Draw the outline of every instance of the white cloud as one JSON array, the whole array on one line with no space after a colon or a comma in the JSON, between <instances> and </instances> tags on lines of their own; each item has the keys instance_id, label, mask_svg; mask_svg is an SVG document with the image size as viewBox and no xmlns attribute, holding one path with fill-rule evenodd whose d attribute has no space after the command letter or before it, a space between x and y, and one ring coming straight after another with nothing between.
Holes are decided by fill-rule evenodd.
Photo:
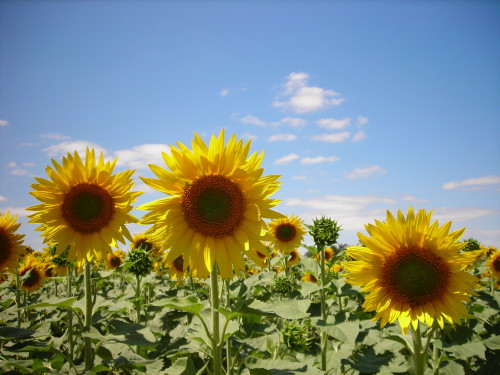
<instances>
[{"instance_id":1,"label":"white cloud","mask_svg":"<svg viewBox=\"0 0 500 375\"><path fill-rule=\"evenodd\" d=\"M224 89L220 91L220 96L223 97L227 96L229 94L229 90L228 88L224 88Z\"/></svg>"},{"instance_id":2,"label":"white cloud","mask_svg":"<svg viewBox=\"0 0 500 375\"><path fill-rule=\"evenodd\" d=\"M17 167L17 164L14 162L12 161L7 164L7 165L9 168L13 168Z\"/></svg>"},{"instance_id":3,"label":"white cloud","mask_svg":"<svg viewBox=\"0 0 500 375\"><path fill-rule=\"evenodd\" d=\"M27 175L29 172L26 170L19 167L14 161L10 162L6 165L10 168L9 173L9 174L18 176Z\"/></svg>"},{"instance_id":4,"label":"white cloud","mask_svg":"<svg viewBox=\"0 0 500 375\"><path fill-rule=\"evenodd\" d=\"M289 133L283 133L281 134L276 134L269 137L268 140L269 142L280 141L284 141L288 142L291 141L295 141L297 138L297 136Z\"/></svg>"},{"instance_id":5,"label":"white cloud","mask_svg":"<svg viewBox=\"0 0 500 375\"><path fill-rule=\"evenodd\" d=\"M307 121L303 119L299 118L298 118L287 117L280 120L280 123L282 123L294 128L304 127L306 125Z\"/></svg>"},{"instance_id":6,"label":"white cloud","mask_svg":"<svg viewBox=\"0 0 500 375\"><path fill-rule=\"evenodd\" d=\"M441 223L444 223L450 221L461 223L487 216L499 215L500 211L492 209L483 208L467 207L443 207L434 209L433 218Z\"/></svg>"},{"instance_id":7,"label":"white cloud","mask_svg":"<svg viewBox=\"0 0 500 375\"><path fill-rule=\"evenodd\" d=\"M273 106L292 110L297 113L306 113L315 111L332 106L340 105L345 100L342 98L338 98L339 94L331 90L326 90L319 87L307 86L309 75L306 73L300 72L298 73L292 73L288 76L285 84L283 85L284 89L282 96L289 97L288 100L284 101L276 100L273 104Z\"/></svg>"},{"instance_id":8,"label":"white cloud","mask_svg":"<svg viewBox=\"0 0 500 375\"><path fill-rule=\"evenodd\" d=\"M366 168L359 169L355 169L350 173L345 176L350 179L373 177L372 176L374 175L378 175L385 174L386 172L387 171L379 166L374 165Z\"/></svg>"},{"instance_id":9,"label":"white cloud","mask_svg":"<svg viewBox=\"0 0 500 375\"><path fill-rule=\"evenodd\" d=\"M9 123L7 120L0 119L0 126L7 126Z\"/></svg>"},{"instance_id":10,"label":"white cloud","mask_svg":"<svg viewBox=\"0 0 500 375\"><path fill-rule=\"evenodd\" d=\"M266 126L266 123L258 118L251 115L248 115L239 119L240 122L257 126L264 127Z\"/></svg>"},{"instance_id":11,"label":"white cloud","mask_svg":"<svg viewBox=\"0 0 500 375\"><path fill-rule=\"evenodd\" d=\"M320 156L316 157L306 157L301 159L300 163L306 165L323 163L328 162L333 162L338 161L341 159L339 157L335 156L323 157L325 156Z\"/></svg>"},{"instance_id":12,"label":"white cloud","mask_svg":"<svg viewBox=\"0 0 500 375\"><path fill-rule=\"evenodd\" d=\"M311 136L311 140L323 142L336 143L341 143L346 141L350 136L350 132L344 131L345 132L332 133L316 135L312 137Z\"/></svg>"},{"instance_id":13,"label":"white cloud","mask_svg":"<svg viewBox=\"0 0 500 375\"><path fill-rule=\"evenodd\" d=\"M357 123L358 126L360 127L368 123L368 118L364 116L358 116Z\"/></svg>"},{"instance_id":14,"label":"white cloud","mask_svg":"<svg viewBox=\"0 0 500 375\"><path fill-rule=\"evenodd\" d=\"M162 152L170 153L170 146L163 144L144 144L142 145L135 146L130 149L119 150L114 152L114 156L118 158L116 166L132 169L148 169L148 164L165 165L162 156Z\"/></svg>"},{"instance_id":15,"label":"white cloud","mask_svg":"<svg viewBox=\"0 0 500 375\"><path fill-rule=\"evenodd\" d=\"M296 153L292 153L278 159L273 163L278 165L282 164L285 164L293 161L299 159L299 155L295 154Z\"/></svg>"},{"instance_id":16,"label":"white cloud","mask_svg":"<svg viewBox=\"0 0 500 375\"><path fill-rule=\"evenodd\" d=\"M417 203L421 203L428 202L428 199L421 198L417 198L413 196L409 195L405 195L401 196L401 199L406 202L413 203L411 204Z\"/></svg>"},{"instance_id":17,"label":"white cloud","mask_svg":"<svg viewBox=\"0 0 500 375\"><path fill-rule=\"evenodd\" d=\"M60 140L71 139L71 137L69 136L63 135L62 133L58 132L53 132L51 133L46 133L39 135L43 138L47 138L49 139Z\"/></svg>"},{"instance_id":18,"label":"white cloud","mask_svg":"<svg viewBox=\"0 0 500 375\"><path fill-rule=\"evenodd\" d=\"M300 180L304 181L307 180L307 177L302 175L298 175L296 176L292 176L292 180Z\"/></svg>"},{"instance_id":19,"label":"white cloud","mask_svg":"<svg viewBox=\"0 0 500 375\"><path fill-rule=\"evenodd\" d=\"M23 207L7 207L3 208L0 208L0 211L4 213L8 211L9 211L12 215L17 216L25 217L32 213L34 213L27 210Z\"/></svg>"},{"instance_id":20,"label":"white cloud","mask_svg":"<svg viewBox=\"0 0 500 375\"><path fill-rule=\"evenodd\" d=\"M336 119L330 118L323 118L325 119L320 119L316 122L320 127L331 130L339 130L344 128L350 125L351 122L351 118Z\"/></svg>"},{"instance_id":21,"label":"white cloud","mask_svg":"<svg viewBox=\"0 0 500 375\"><path fill-rule=\"evenodd\" d=\"M353 142L358 142L366 138L367 138L367 136L365 132L361 130L359 130L359 131L355 133L352 139Z\"/></svg>"},{"instance_id":22,"label":"white cloud","mask_svg":"<svg viewBox=\"0 0 500 375\"><path fill-rule=\"evenodd\" d=\"M442 187L443 190L448 190L467 187L474 188L479 188L485 185L491 185L500 184L500 176L483 176L485 177L472 178L461 181L452 181L445 183Z\"/></svg>"},{"instance_id":23,"label":"white cloud","mask_svg":"<svg viewBox=\"0 0 500 375\"><path fill-rule=\"evenodd\" d=\"M5 201L8 199L2 196L0 196L0 203L1 201Z\"/></svg>"},{"instance_id":24,"label":"white cloud","mask_svg":"<svg viewBox=\"0 0 500 375\"><path fill-rule=\"evenodd\" d=\"M33 162L27 162L22 164L24 165L22 166L28 167L35 166L35 163Z\"/></svg>"},{"instance_id":25,"label":"white cloud","mask_svg":"<svg viewBox=\"0 0 500 375\"><path fill-rule=\"evenodd\" d=\"M242 139L251 140L255 140L259 138L259 136L246 132L247 133L243 133L241 136Z\"/></svg>"},{"instance_id":26,"label":"white cloud","mask_svg":"<svg viewBox=\"0 0 500 375\"><path fill-rule=\"evenodd\" d=\"M101 152L106 156L107 152L104 148L99 145L95 143L83 140L77 140L75 141L69 141L63 142L44 148L43 151L46 152L49 157L57 157L64 156L68 153L78 152L80 156L84 156L86 151L87 147L95 150L96 156Z\"/></svg>"}]
</instances>

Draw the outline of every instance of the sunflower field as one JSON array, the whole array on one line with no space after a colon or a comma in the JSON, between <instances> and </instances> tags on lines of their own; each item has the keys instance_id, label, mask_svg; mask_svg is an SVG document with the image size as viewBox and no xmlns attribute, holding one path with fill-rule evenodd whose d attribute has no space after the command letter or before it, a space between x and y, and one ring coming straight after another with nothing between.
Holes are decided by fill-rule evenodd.
<instances>
[{"instance_id":1,"label":"sunflower field","mask_svg":"<svg viewBox=\"0 0 500 375\"><path fill-rule=\"evenodd\" d=\"M298 216L281 214L272 196L280 187L279 176L266 176L260 166L264 154L250 153L250 142L244 143L233 135L226 144L223 131L206 145L195 133L191 149L179 143L163 156L165 167L149 165L156 178L141 178L148 185L166 196L138 207L133 205L140 193L133 191L132 170L113 174L115 161L110 162L88 149L83 159L76 151L46 168L47 178L35 178L32 195L41 203L30 208L30 223L37 224L47 246L41 250L25 247L17 219L8 212L0 214L0 374L140 374L185 375L354 374L496 374L500 366L500 325L499 306L500 250L483 246L475 239L462 240L464 229L450 232L451 222L439 225L426 210L388 213L385 221L365 225L366 234L359 234L359 243L349 246L338 242L343 223L328 217L317 218L308 226ZM145 233L132 236L125 225L139 222L145 225ZM134 207L147 212L140 220L130 214ZM306 233L313 241L306 244Z\"/></svg>"}]
</instances>

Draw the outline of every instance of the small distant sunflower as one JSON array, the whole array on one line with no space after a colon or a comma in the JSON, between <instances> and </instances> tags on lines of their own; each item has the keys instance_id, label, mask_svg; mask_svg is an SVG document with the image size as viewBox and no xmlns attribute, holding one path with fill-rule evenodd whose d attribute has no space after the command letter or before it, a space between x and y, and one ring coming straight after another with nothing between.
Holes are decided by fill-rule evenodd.
<instances>
[{"instance_id":1,"label":"small distant sunflower","mask_svg":"<svg viewBox=\"0 0 500 375\"><path fill-rule=\"evenodd\" d=\"M267 255L267 249L262 243L263 233L267 227L264 218L276 219L283 216L272 209L279 201L268 198L279 189L278 175L262 176L263 170L260 166L264 153L248 156L251 141L244 143L233 135L225 145L224 130L217 136L212 136L208 147L195 132L191 150L181 143L177 143L178 148L170 146L170 155L163 153L163 158L169 170L153 165L149 166L158 179L140 177L147 185L169 196L143 205L138 208L149 211L142 219L141 224L153 224L147 233L163 239L162 250L170 249L166 260L173 261L183 254L185 264L195 273L198 268L202 274L203 267L211 272L216 262L222 278L232 278L234 269L237 273L244 270L243 254L248 255L257 251Z\"/></svg>"},{"instance_id":2,"label":"small distant sunflower","mask_svg":"<svg viewBox=\"0 0 500 375\"><path fill-rule=\"evenodd\" d=\"M402 211L398 212L397 219L388 211L386 222L376 221L375 225L369 224L364 226L371 237L358 233L358 238L367 247L351 247L347 249L347 254L356 260L344 263L344 268L348 271L347 282L354 285L363 286L362 290L369 293L363 305L365 311L377 311L374 320L381 319L381 327L398 319L404 335L411 324L415 330L420 321L431 327L435 319L442 329L445 319L452 324L460 324L460 318L469 316L462 301L470 301L468 294L473 294L472 290L476 285L476 278L463 270L471 263L470 257L464 257L458 252L467 244L457 242L465 229L449 233L451 222L439 227L437 221L430 223L432 213L421 210L415 215L413 209L409 208L406 219Z\"/></svg>"},{"instance_id":3,"label":"small distant sunflower","mask_svg":"<svg viewBox=\"0 0 500 375\"><path fill-rule=\"evenodd\" d=\"M38 289L42 284L46 276L46 271L40 260L36 258L31 255L25 257L23 265L19 268L19 274L21 289L32 292Z\"/></svg>"},{"instance_id":4,"label":"small distant sunflower","mask_svg":"<svg viewBox=\"0 0 500 375\"><path fill-rule=\"evenodd\" d=\"M183 255L181 255L172 261L167 262L167 268L168 266L167 272L172 280L181 280L185 277L186 273L186 266L185 264Z\"/></svg>"},{"instance_id":5,"label":"small distant sunflower","mask_svg":"<svg viewBox=\"0 0 500 375\"><path fill-rule=\"evenodd\" d=\"M318 281L317 277L313 274L308 272L306 272L301 279L302 281L307 282L313 283L317 283Z\"/></svg>"},{"instance_id":6,"label":"small distant sunflower","mask_svg":"<svg viewBox=\"0 0 500 375\"><path fill-rule=\"evenodd\" d=\"M291 250L288 255L284 255L289 257L287 261L288 266L290 266L290 267L299 263L301 256L299 251L297 250Z\"/></svg>"},{"instance_id":7,"label":"small distant sunflower","mask_svg":"<svg viewBox=\"0 0 500 375\"><path fill-rule=\"evenodd\" d=\"M122 250L117 249L107 254L105 264L105 268L108 270L112 270L117 268L123 264L126 256L126 253Z\"/></svg>"},{"instance_id":8,"label":"small distant sunflower","mask_svg":"<svg viewBox=\"0 0 500 375\"><path fill-rule=\"evenodd\" d=\"M17 216L13 216L8 210L5 214L0 213L0 272L3 272L5 268L9 273L14 273L19 266L19 260L24 254L26 248L22 243L23 235L16 233L21 224L17 222Z\"/></svg>"},{"instance_id":9,"label":"small distant sunflower","mask_svg":"<svg viewBox=\"0 0 500 375\"><path fill-rule=\"evenodd\" d=\"M497 250L496 252L492 254L488 260L487 265L492 275L498 280L500 280L500 251Z\"/></svg>"},{"instance_id":10,"label":"small distant sunflower","mask_svg":"<svg viewBox=\"0 0 500 375\"><path fill-rule=\"evenodd\" d=\"M146 251L150 252L153 257L155 258L160 255L158 249L159 251L160 245L154 239L151 235L144 233L140 234L134 235L133 240L130 245L130 249L132 250L141 248Z\"/></svg>"},{"instance_id":11,"label":"small distant sunflower","mask_svg":"<svg viewBox=\"0 0 500 375\"><path fill-rule=\"evenodd\" d=\"M336 263L331 267L330 266L330 271L336 273L342 272L343 271L343 267L340 264Z\"/></svg>"},{"instance_id":12,"label":"small distant sunflower","mask_svg":"<svg viewBox=\"0 0 500 375\"><path fill-rule=\"evenodd\" d=\"M303 240L305 233L305 228L303 222L298 217L291 215L271 221L269 224L269 232L267 238L274 249L279 251L284 254L289 253L300 246Z\"/></svg>"},{"instance_id":13,"label":"small distant sunflower","mask_svg":"<svg viewBox=\"0 0 500 375\"><path fill-rule=\"evenodd\" d=\"M32 195L43 203L27 209L36 212L30 216L30 223L41 224L36 230L43 232L45 242L58 243L58 251L57 255L70 245L68 260L71 263L76 260L79 268L86 260L90 261L94 256L100 261L104 260L107 254L115 244L115 240L125 243L125 237L132 242L132 238L125 224L138 221L128 213L133 209L132 204L141 193L130 191L134 183L131 177L134 171L128 170L116 174L112 173L117 160L110 162L105 162L102 152L97 161L94 150L87 149L84 163L76 151L62 158L62 165L52 159L53 167L47 166L46 171L50 179L34 178L38 182L32 185L33 190Z\"/></svg>"},{"instance_id":14,"label":"small distant sunflower","mask_svg":"<svg viewBox=\"0 0 500 375\"><path fill-rule=\"evenodd\" d=\"M335 253L334 250L329 247L325 247L324 249L325 255L325 262L327 262L331 260L334 256ZM315 257L318 262L321 260L321 254L322 253L318 252Z\"/></svg>"}]
</instances>

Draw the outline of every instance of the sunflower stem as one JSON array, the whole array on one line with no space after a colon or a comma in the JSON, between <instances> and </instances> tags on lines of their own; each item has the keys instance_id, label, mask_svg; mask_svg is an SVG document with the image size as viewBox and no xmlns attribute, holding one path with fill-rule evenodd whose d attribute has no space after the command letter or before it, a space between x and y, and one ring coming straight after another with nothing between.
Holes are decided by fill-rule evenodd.
<instances>
[{"instance_id":1,"label":"sunflower stem","mask_svg":"<svg viewBox=\"0 0 500 375\"><path fill-rule=\"evenodd\" d=\"M85 300L86 301L85 308L85 331L89 334L92 324L92 311L93 307L92 300L91 275L91 263L86 259L84 267ZM84 341L85 365L85 369L89 371L93 368L92 346L92 342L90 337L85 337Z\"/></svg>"},{"instance_id":2,"label":"sunflower stem","mask_svg":"<svg viewBox=\"0 0 500 375\"><path fill-rule=\"evenodd\" d=\"M423 375L425 368L425 353L423 352L421 336L420 327L420 323L417 323L417 327L415 330L412 326L413 349L413 355L415 375Z\"/></svg>"},{"instance_id":3,"label":"sunflower stem","mask_svg":"<svg viewBox=\"0 0 500 375\"><path fill-rule=\"evenodd\" d=\"M20 286L19 272L20 271L16 270L16 296L17 316L17 328L20 328L21 324L21 305Z\"/></svg>"},{"instance_id":4,"label":"sunflower stem","mask_svg":"<svg viewBox=\"0 0 500 375\"><path fill-rule=\"evenodd\" d=\"M141 279L140 275L136 274L136 321L139 325L140 324L141 316L140 317L141 309Z\"/></svg>"},{"instance_id":5,"label":"sunflower stem","mask_svg":"<svg viewBox=\"0 0 500 375\"><path fill-rule=\"evenodd\" d=\"M213 368L213 375L222 375L222 356L219 335L219 305L218 270L217 265L218 264L214 263L211 273L211 293L212 315L212 329L213 327L212 344Z\"/></svg>"},{"instance_id":6,"label":"sunflower stem","mask_svg":"<svg viewBox=\"0 0 500 375\"><path fill-rule=\"evenodd\" d=\"M69 347L69 357L71 364L73 361L74 344L73 333L73 311L70 309L68 309L68 325ZM72 271L70 266L68 263L67 268L67 294L70 299L72 296Z\"/></svg>"},{"instance_id":7,"label":"sunflower stem","mask_svg":"<svg viewBox=\"0 0 500 375\"><path fill-rule=\"evenodd\" d=\"M321 284L320 296L321 300L321 313L322 319L326 324L327 318L326 298L324 286L326 285L326 278L324 266L325 257L325 253L324 246L317 246L320 253L320 262ZM326 368L327 348L328 338L326 332L321 331L321 369L326 372Z\"/></svg>"}]
</instances>

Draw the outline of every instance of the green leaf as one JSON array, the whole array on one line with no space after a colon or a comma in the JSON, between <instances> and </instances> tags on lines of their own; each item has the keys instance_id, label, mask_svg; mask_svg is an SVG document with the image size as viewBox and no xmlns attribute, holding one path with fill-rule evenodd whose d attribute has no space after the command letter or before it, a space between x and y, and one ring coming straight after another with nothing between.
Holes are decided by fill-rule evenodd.
<instances>
[{"instance_id":1,"label":"green leaf","mask_svg":"<svg viewBox=\"0 0 500 375\"><path fill-rule=\"evenodd\" d=\"M154 302L150 304L151 306L164 307L169 307L169 308L183 311L191 313L195 315L198 315L204 306L200 303L200 299L195 296L186 296L188 297L179 298L175 297L169 298L165 298Z\"/></svg>"},{"instance_id":2,"label":"green leaf","mask_svg":"<svg viewBox=\"0 0 500 375\"><path fill-rule=\"evenodd\" d=\"M194 375L196 374L196 370L193 362L191 358L184 358L186 357L177 359L173 365L167 369L167 373L170 375Z\"/></svg>"},{"instance_id":3,"label":"green leaf","mask_svg":"<svg viewBox=\"0 0 500 375\"><path fill-rule=\"evenodd\" d=\"M310 375L322 375L325 373L314 367L303 364L299 362L292 362L288 360L283 360L261 359L254 357L248 357L246 361L247 366L250 371L250 374L262 375L285 375L302 373Z\"/></svg>"},{"instance_id":4,"label":"green leaf","mask_svg":"<svg viewBox=\"0 0 500 375\"><path fill-rule=\"evenodd\" d=\"M58 370L62 370L61 369L65 362L65 358L61 355L60 354L56 355L54 359L50 362L50 366L54 369Z\"/></svg>"},{"instance_id":5,"label":"green leaf","mask_svg":"<svg viewBox=\"0 0 500 375\"><path fill-rule=\"evenodd\" d=\"M322 289L318 284L314 283L304 282L303 284L302 282L302 287L300 291L300 292L303 297L306 297L313 293L318 291Z\"/></svg>"},{"instance_id":6,"label":"green leaf","mask_svg":"<svg viewBox=\"0 0 500 375\"><path fill-rule=\"evenodd\" d=\"M71 308L76 301L77 301L77 297L72 297L68 298L52 298L44 302L39 303L22 307L24 309L33 309L43 307L54 307L67 308Z\"/></svg>"},{"instance_id":7,"label":"green leaf","mask_svg":"<svg viewBox=\"0 0 500 375\"><path fill-rule=\"evenodd\" d=\"M477 356L484 360L485 358L485 353L486 349L485 345L481 342L468 342L463 344L450 346L451 347L444 347L443 349L448 352L452 352L457 358L467 358L473 356Z\"/></svg>"},{"instance_id":8,"label":"green leaf","mask_svg":"<svg viewBox=\"0 0 500 375\"><path fill-rule=\"evenodd\" d=\"M492 350L499 350L500 348L500 336L495 336L491 337L488 337L490 338L484 340L483 342L486 347Z\"/></svg>"},{"instance_id":9,"label":"green leaf","mask_svg":"<svg viewBox=\"0 0 500 375\"><path fill-rule=\"evenodd\" d=\"M102 345L100 345L96 350L96 355L97 355L101 358L106 361L111 361L113 360L113 356L109 349L108 349Z\"/></svg>"},{"instance_id":10,"label":"green leaf","mask_svg":"<svg viewBox=\"0 0 500 375\"><path fill-rule=\"evenodd\" d=\"M359 324L358 322L354 322L348 321L335 324L327 324L323 321L319 320L316 325L321 331L325 332L330 336L342 342L346 342L351 344L355 344L358 335L360 331Z\"/></svg>"},{"instance_id":11,"label":"green leaf","mask_svg":"<svg viewBox=\"0 0 500 375\"><path fill-rule=\"evenodd\" d=\"M286 300L278 301L262 302L258 300L253 301L248 307L264 315L275 315L285 319L300 319L309 317L310 314L307 311L312 301L304 299L305 300Z\"/></svg>"},{"instance_id":12,"label":"green leaf","mask_svg":"<svg viewBox=\"0 0 500 375\"><path fill-rule=\"evenodd\" d=\"M33 335L33 334L37 332L32 330L27 329L11 327L3 326L4 327L0 327L0 337L11 339L20 339L27 338Z\"/></svg>"},{"instance_id":13,"label":"green leaf","mask_svg":"<svg viewBox=\"0 0 500 375\"><path fill-rule=\"evenodd\" d=\"M461 365L454 361L449 361L444 366L439 368L439 374L444 375L461 375L465 374L464 369Z\"/></svg>"}]
</instances>

